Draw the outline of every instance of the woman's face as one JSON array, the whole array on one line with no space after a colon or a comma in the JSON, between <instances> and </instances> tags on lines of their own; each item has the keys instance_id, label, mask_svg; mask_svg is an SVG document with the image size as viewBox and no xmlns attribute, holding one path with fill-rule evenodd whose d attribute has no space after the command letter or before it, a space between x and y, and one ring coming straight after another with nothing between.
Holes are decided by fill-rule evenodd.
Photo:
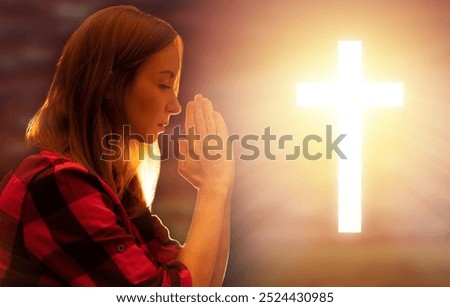
<instances>
[{"instance_id":1,"label":"woman's face","mask_svg":"<svg viewBox=\"0 0 450 307\"><path fill-rule=\"evenodd\" d=\"M131 127L132 134L138 134L149 143L156 141L158 134L164 131L164 127L168 125L170 116L181 112L181 107L177 99L178 91L178 79L180 68L180 58L179 49L175 40L166 47L147 58L139 67L136 73L135 78L126 91L124 99L124 106L127 122Z\"/></svg>"}]
</instances>

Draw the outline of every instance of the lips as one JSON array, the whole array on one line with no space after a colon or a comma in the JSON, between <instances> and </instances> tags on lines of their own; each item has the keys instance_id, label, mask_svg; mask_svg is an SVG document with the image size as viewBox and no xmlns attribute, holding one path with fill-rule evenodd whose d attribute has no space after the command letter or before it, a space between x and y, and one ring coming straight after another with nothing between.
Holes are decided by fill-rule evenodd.
<instances>
[{"instance_id":1,"label":"lips","mask_svg":"<svg viewBox=\"0 0 450 307\"><path fill-rule=\"evenodd\" d=\"M159 123L158 126L163 127L165 127L169 124L167 123Z\"/></svg>"}]
</instances>

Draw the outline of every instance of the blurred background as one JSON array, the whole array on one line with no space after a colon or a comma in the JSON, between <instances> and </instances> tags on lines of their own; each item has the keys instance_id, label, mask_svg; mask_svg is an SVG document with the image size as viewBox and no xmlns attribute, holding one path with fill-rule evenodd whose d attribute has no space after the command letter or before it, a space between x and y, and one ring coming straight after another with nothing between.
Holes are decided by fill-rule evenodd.
<instances>
[{"instance_id":1,"label":"blurred background","mask_svg":"<svg viewBox=\"0 0 450 307\"><path fill-rule=\"evenodd\" d=\"M446 0L392 0L362 1L351 0L217 1L198 0L188 1L161 0L147 1L58 1L0 0L0 175L4 175L30 153L23 140L26 125L42 103L49 87L57 60L65 42L86 17L98 9L115 4L132 4L171 23L184 39L185 51L179 100L183 106L199 92L210 98L226 119L230 133L262 135L266 126L279 136L286 134L295 135L292 145L301 145L301 139L308 134L316 134L324 138L326 125L337 125L337 116L333 110L296 107L295 88L297 82L328 82L337 79L337 42L346 38L363 41L363 77L367 82L403 82L405 90L404 106L400 108L366 108L363 115L363 229L361 234L337 234L337 158L309 161L302 157L295 160L286 160L291 148L276 149L276 141L272 143L277 160L269 160L263 155L252 161L238 160L233 197L231 254L224 286L450 286L450 2ZM161 175L153 208L169 228L173 237L183 242L187 233L195 199L195 191L177 173L177 161L173 158L162 163ZM184 122L184 112L172 120L171 128ZM236 155L252 153L236 144ZM260 149L264 148L263 142L254 142ZM162 151L172 150L165 143Z\"/></svg>"}]
</instances>

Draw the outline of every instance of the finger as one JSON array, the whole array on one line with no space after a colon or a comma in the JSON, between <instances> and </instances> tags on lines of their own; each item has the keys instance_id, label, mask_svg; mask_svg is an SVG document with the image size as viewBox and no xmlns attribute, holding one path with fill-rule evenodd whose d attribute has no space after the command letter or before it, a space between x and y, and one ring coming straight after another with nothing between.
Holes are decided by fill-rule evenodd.
<instances>
[{"instance_id":1,"label":"finger","mask_svg":"<svg viewBox=\"0 0 450 307\"><path fill-rule=\"evenodd\" d=\"M185 175L185 161L183 160L178 160L178 172L182 177L186 178Z\"/></svg>"},{"instance_id":2,"label":"finger","mask_svg":"<svg viewBox=\"0 0 450 307\"><path fill-rule=\"evenodd\" d=\"M189 112L186 114L189 119L189 121L187 117L185 126L186 132L185 138L179 140L179 151L180 155L179 158L186 160L188 156L190 158L195 157L199 156L197 154L201 149L198 148L200 143L198 138L196 137L197 133L195 131L195 125L190 124L193 115L187 115L190 114L194 114L194 110L195 106L192 101L188 103L189 108Z\"/></svg>"},{"instance_id":3,"label":"finger","mask_svg":"<svg viewBox=\"0 0 450 307\"><path fill-rule=\"evenodd\" d=\"M203 112L202 101L203 97L200 95L196 95L194 101L195 128L197 133L201 136L206 136L207 133L205 119Z\"/></svg>"},{"instance_id":4,"label":"finger","mask_svg":"<svg viewBox=\"0 0 450 307\"><path fill-rule=\"evenodd\" d=\"M178 172L181 174L183 174L185 164L187 148L187 144L186 140L179 140L179 148L178 167Z\"/></svg>"},{"instance_id":5,"label":"finger","mask_svg":"<svg viewBox=\"0 0 450 307\"><path fill-rule=\"evenodd\" d=\"M216 134L216 126L214 117L213 113L214 113L213 107L211 101L208 99L204 98L202 101L203 112L205 120L207 134Z\"/></svg>"},{"instance_id":6,"label":"finger","mask_svg":"<svg viewBox=\"0 0 450 307\"><path fill-rule=\"evenodd\" d=\"M186 107L186 114L185 127L185 131L186 135L189 131L189 127L194 127L195 122L194 107L195 109L194 103L193 101L189 101Z\"/></svg>"},{"instance_id":7,"label":"finger","mask_svg":"<svg viewBox=\"0 0 450 307\"><path fill-rule=\"evenodd\" d=\"M230 156L232 160L234 155L233 153L233 149L232 142L228 143L228 135L229 135L227 127L223 118L219 112L214 112L214 117L216 125L217 134L222 140L225 145L225 149L227 160L228 160Z\"/></svg>"},{"instance_id":8,"label":"finger","mask_svg":"<svg viewBox=\"0 0 450 307\"><path fill-rule=\"evenodd\" d=\"M184 167L185 160L183 159L179 159L178 162L178 171L180 174L183 173L184 169L185 165Z\"/></svg>"},{"instance_id":9,"label":"finger","mask_svg":"<svg viewBox=\"0 0 450 307\"><path fill-rule=\"evenodd\" d=\"M224 140L226 140L228 137L228 130L224 120L222 116L219 112L215 111L214 111L213 115L214 117L217 135L218 135Z\"/></svg>"},{"instance_id":10,"label":"finger","mask_svg":"<svg viewBox=\"0 0 450 307\"><path fill-rule=\"evenodd\" d=\"M181 156L180 159L183 155L185 158L187 151L187 143L188 143L186 139L181 139L183 140L179 140L179 152Z\"/></svg>"}]
</instances>

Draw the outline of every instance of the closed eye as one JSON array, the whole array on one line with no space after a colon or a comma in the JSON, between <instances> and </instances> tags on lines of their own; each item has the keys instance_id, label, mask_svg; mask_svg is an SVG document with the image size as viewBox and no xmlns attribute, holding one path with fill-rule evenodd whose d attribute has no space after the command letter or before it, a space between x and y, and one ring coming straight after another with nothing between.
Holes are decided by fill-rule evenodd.
<instances>
[{"instance_id":1,"label":"closed eye","mask_svg":"<svg viewBox=\"0 0 450 307\"><path fill-rule=\"evenodd\" d=\"M159 88L166 90L171 89L172 89L172 86L165 84L159 84Z\"/></svg>"}]
</instances>

